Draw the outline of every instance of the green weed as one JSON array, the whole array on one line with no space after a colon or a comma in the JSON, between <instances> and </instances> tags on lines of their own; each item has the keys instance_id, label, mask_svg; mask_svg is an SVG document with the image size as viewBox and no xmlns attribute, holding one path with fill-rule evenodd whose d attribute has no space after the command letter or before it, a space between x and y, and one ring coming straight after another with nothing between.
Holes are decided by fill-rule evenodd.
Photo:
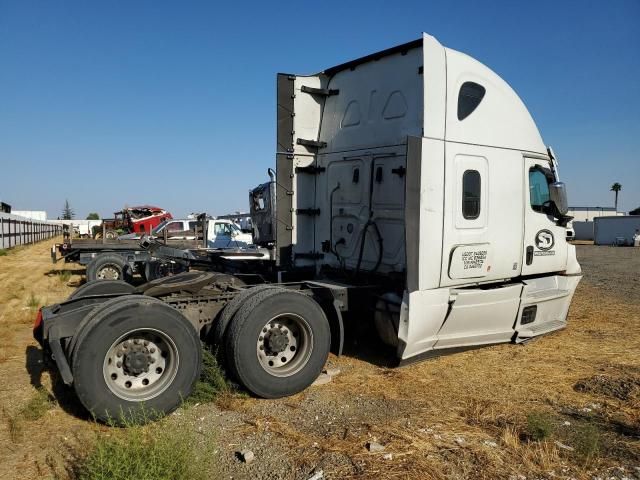
<instances>
[{"instance_id":1,"label":"green weed","mask_svg":"<svg viewBox=\"0 0 640 480\"><path fill-rule=\"evenodd\" d=\"M202 368L200 378L195 387L194 390L187 400L187 404L204 403L211 402L220 394L231 390L225 378L224 374L217 361L213 353L205 346L203 346L202 353L203 357Z\"/></svg>"},{"instance_id":2,"label":"green weed","mask_svg":"<svg viewBox=\"0 0 640 480\"><path fill-rule=\"evenodd\" d=\"M193 433L183 426L165 425L161 422L146 427L133 424L127 426L126 430L113 430L107 435L101 434L87 455L80 457L76 457L70 469L78 480L110 480L134 478L138 480L203 480L209 477L212 457L211 452L203 451L196 446Z\"/></svg>"},{"instance_id":3,"label":"green weed","mask_svg":"<svg viewBox=\"0 0 640 480\"><path fill-rule=\"evenodd\" d=\"M600 431L596 425L589 423L585 423L577 428L572 440L576 453L580 456L587 462L591 461L593 459L599 454L600 448Z\"/></svg>"},{"instance_id":4,"label":"green weed","mask_svg":"<svg viewBox=\"0 0 640 480\"><path fill-rule=\"evenodd\" d=\"M21 439L22 435L22 422L18 415L7 415L7 426L10 438L12 442L16 443Z\"/></svg>"},{"instance_id":5,"label":"green weed","mask_svg":"<svg viewBox=\"0 0 640 480\"><path fill-rule=\"evenodd\" d=\"M20 411L20 416L26 420L32 421L37 420L43 417L49 409L51 409L54 404L54 400L51 395L47 392L45 388L40 387L25 406L24 405Z\"/></svg>"},{"instance_id":6,"label":"green weed","mask_svg":"<svg viewBox=\"0 0 640 480\"><path fill-rule=\"evenodd\" d=\"M30 308L34 310L38 308L41 304L41 302L39 298L35 296L33 292L31 292L27 300L27 306Z\"/></svg>"},{"instance_id":7,"label":"green weed","mask_svg":"<svg viewBox=\"0 0 640 480\"><path fill-rule=\"evenodd\" d=\"M541 441L550 437L554 433L553 419L549 414L542 412L532 412L527 415L527 422L526 433L528 438L535 441Z\"/></svg>"},{"instance_id":8,"label":"green weed","mask_svg":"<svg viewBox=\"0 0 640 480\"><path fill-rule=\"evenodd\" d=\"M16 413L6 415L7 419L7 424L11 440L15 442L19 441L22 435L23 425L23 421L34 421L43 417L54 405L54 400L44 387L39 387L29 401Z\"/></svg>"},{"instance_id":9,"label":"green weed","mask_svg":"<svg viewBox=\"0 0 640 480\"><path fill-rule=\"evenodd\" d=\"M65 284L70 280L71 276L72 275L70 271L66 270L62 270L64 271L60 271L58 275L58 278L61 283Z\"/></svg>"}]
</instances>

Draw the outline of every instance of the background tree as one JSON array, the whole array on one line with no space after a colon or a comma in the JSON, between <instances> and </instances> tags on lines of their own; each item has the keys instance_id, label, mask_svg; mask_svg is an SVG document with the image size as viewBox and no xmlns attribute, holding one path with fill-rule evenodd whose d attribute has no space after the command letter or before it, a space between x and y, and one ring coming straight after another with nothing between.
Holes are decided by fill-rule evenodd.
<instances>
[{"instance_id":1,"label":"background tree","mask_svg":"<svg viewBox=\"0 0 640 480\"><path fill-rule=\"evenodd\" d=\"M99 220L100 218L98 213L92 212L93 213L89 213L86 218L88 220Z\"/></svg>"},{"instance_id":2,"label":"background tree","mask_svg":"<svg viewBox=\"0 0 640 480\"><path fill-rule=\"evenodd\" d=\"M615 194L615 209L617 213L618 207L618 197L619 193L622 189L622 185L620 183L616 182L611 186L610 191L613 191Z\"/></svg>"},{"instance_id":3,"label":"background tree","mask_svg":"<svg viewBox=\"0 0 640 480\"><path fill-rule=\"evenodd\" d=\"M635 209L630 211L629 214L630 215L640 215L640 207L639 207Z\"/></svg>"},{"instance_id":4,"label":"background tree","mask_svg":"<svg viewBox=\"0 0 640 480\"><path fill-rule=\"evenodd\" d=\"M68 201L66 198L62 213L62 219L65 220L70 220L74 218L75 214L74 210L73 210Z\"/></svg>"}]
</instances>

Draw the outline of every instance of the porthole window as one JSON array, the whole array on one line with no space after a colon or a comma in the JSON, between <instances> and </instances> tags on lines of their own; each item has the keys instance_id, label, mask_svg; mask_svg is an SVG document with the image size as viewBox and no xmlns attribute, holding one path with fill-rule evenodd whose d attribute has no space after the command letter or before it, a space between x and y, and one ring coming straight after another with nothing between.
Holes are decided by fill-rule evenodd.
<instances>
[{"instance_id":1,"label":"porthole window","mask_svg":"<svg viewBox=\"0 0 640 480\"><path fill-rule=\"evenodd\" d=\"M475 220L480 216L481 202L481 176L479 171L475 170L467 170L463 173L462 184L462 213L464 218L468 220Z\"/></svg>"},{"instance_id":2,"label":"porthole window","mask_svg":"<svg viewBox=\"0 0 640 480\"><path fill-rule=\"evenodd\" d=\"M464 82L460 89L458 99L457 114L458 120L463 120L469 116L478 106L481 102L486 92L484 87L474 82Z\"/></svg>"}]
</instances>

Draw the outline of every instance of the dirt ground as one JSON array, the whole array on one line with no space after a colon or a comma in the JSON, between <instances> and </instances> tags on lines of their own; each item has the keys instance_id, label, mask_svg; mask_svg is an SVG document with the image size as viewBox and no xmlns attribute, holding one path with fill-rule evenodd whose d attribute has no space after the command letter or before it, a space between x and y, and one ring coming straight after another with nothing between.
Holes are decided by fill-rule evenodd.
<instances>
[{"instance_id":1,"label":"dirt ground","mask_svg":"<svg viewBox=\"0 0 640 480\"><path fill-rule=\"evenodd\" d=\"M280 400L259 400L241 393L224 395L215 403L182 408L166 420L168 429L173 421L194 431L200 448L214 444L215 468L210 478L259 479L307 479L322 469L325 478L400 479L640 479L640 284L640 249L587 246L579 245L578 253L585 275L574 298L567 328L524 345L499 345L447 356L399 368L386 367L386 350L377 344L350 343L346 356L330 358L330 364L341 371L329 384L312 387L298 395ZM64 478L69 449L88 448L96 435L112 435L112 429L92 423L69 391L42 368L39 350L30 335L37 305L60 301L81 283L83 271L75 265L51 265L47 242L0 256L0 479ZM40 383L51 396L52 406L36 419L25 414ZM235 453L246 448L256 454L251 464L242 463ZM384 450L371 453L367 443L378 442Z\"/></svg>"},{"instance_id":2,"label":"dirt ground","mask_svg":"<svg viewBox=\"0 0 640 480\"><path fill-rule=\"evenodd\" d=\"M583 282L595 287L610 295L636 305L640 305L640 249L634 248L588 245L578 245L579 258L582 268L586 273Z\"/></svg>"}]
</instances>

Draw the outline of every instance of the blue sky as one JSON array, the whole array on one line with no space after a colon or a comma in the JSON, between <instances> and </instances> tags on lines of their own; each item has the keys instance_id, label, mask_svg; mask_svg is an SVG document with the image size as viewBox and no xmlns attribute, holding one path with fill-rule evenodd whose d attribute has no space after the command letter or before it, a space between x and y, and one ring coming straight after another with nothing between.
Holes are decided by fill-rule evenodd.
<instances>
[{"instance_id":1,"label":"blue sky","mask_svg":"<svg viewBox=\"0 0 640 480\"><path fill-rule=\"evenodd\" d=\"M546 143L553 146L573 205L608 206L614 203L609 187L616 180L623 185L619 207L627 211L640 204L640 1L418 1L228 2L136 0L103 2L0 0L0 199L19 209L45 210L55 219L67 197L81 219L91 210L107 216L125 204L152 203L169 209L176 215L205 210L216 215L248 207L248 189L266 179L266 170L275 164L275 73L309 73L419 37L423 30L437 37L444 45L472 55L500 74L520 94L534 116Z\"/></svg>"}]
</instances>

